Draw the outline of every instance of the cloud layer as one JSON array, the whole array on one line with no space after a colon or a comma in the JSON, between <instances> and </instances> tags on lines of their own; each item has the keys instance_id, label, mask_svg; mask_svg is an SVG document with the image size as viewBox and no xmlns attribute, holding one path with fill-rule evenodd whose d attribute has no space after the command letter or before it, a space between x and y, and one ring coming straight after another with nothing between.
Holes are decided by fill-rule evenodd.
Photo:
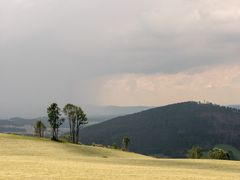
<instances>
[{"instance_id":1,"label":"cloud layer","mask_svg":"<svg viewBox=\"0 0 240 180\"><path fill-rule=\"evenodd\" d=\"M224 104L234 103L236 104L240 102L240 96L238 96L240 89L240 65L233 66L219 66L192 74L192 72L182 72L174 74L154 74L150 75L138 74L128 74L109 78L103 82L101 98L102 98L102 103L106 102L111 104L122 105L134 105L138 104L147 105L151 104L152 105L157 106L161 104L165 104L191 100L196 101L210 101L215 103Z\"/></svg>"},{"instance_id":2,"label":"cloud layer","mask_svg":"<svg viewBox=\"0 0 240 180\"><path fill-rule=\"evenodd\" d=\"M209 71L217 67L231 66L239 63L240 39L240 2L236 0L203 0L199 1L187 0L134 0L128 1L94 0L90 1L84 0L65 0L0 0L0 78L1 90L0 115L12 115L12 110L17 113L13 115L40 114L45 112L43 106L53 101L63 104L70 101L80 104L92 104L101 103L108 104L120 102L110 98L100 92L111 78L119 77L131 80L132 76L140 78L159 77L178 77L187 72L191 71L193 75ZM147 95L141 94L137 99L149 99L143 102L145 104L156 104L156 102ZM170 96L159 96L159 102L171 102L175 99ZM233 103L234 98L227 98L223 101L220 96L212 99L227 103ZM179 101L195 97L179 93ZM123 100L122 104L137 104L142 102ZM206 98L211 100L212 94L206 91ZM178 79L172 78L173 84ZM30 113L28 106L33 107ZM203 86L196 85L200 90ZM185 88L190 87L185 83ZM167 83L164 90L167 91ZM106 94L114 92L110 90ZM205 76L207 82L209 77ZM233 82L231 87L235 88Z\"/></svg>"}]
</instances>

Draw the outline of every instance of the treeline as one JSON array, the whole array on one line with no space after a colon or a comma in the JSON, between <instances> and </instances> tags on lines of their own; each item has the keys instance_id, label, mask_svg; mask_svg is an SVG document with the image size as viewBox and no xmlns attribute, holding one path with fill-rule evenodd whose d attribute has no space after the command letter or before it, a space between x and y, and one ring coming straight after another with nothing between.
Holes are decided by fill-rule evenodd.
<instances>
[{"instance_id":1,"label":"treeline","mask_svg":"<svg viewBox=\"0 0 240 180\"><path fill-rule=\"evenodd\" d=\"M208 153L207 155L209 159L216 159L225 160L229 160L232 158L230 158L231 156L231 152L226 151L222 149L218 148L214 147L216 148L211 149ZM202 148L198 146L193 146L188 152L188 158L195 159L199 159L203 158L204 153Z\"/></svg>"}]
</instances>

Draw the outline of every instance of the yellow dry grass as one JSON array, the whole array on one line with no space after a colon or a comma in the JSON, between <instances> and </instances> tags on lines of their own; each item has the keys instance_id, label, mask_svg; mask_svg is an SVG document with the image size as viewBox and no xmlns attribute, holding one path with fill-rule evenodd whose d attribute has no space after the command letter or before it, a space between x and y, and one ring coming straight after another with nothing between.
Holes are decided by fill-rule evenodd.
<instances>
[{"instance_id":1,"label":"yellow dry grass","mask_svg":"<svg viewBox=\"0 0 240 180\"><path fill-rule=\"evenodd\" d=\"M240 162L228 161L200 160L187 160L165 159L157 159L132 153L128 153L117 150L112 150L104 148L100 148L81 145L74 145L66 143L58 143L43 139L41 139L11 135L0 134L0 179L70 179L89 179L104 180L109 179L113 180L124 179L124 180L131 179L144 179L148 180L153 179L182 180L195 179L204 180L231 180L240 180Z\"/></svg>"}]
</instances>

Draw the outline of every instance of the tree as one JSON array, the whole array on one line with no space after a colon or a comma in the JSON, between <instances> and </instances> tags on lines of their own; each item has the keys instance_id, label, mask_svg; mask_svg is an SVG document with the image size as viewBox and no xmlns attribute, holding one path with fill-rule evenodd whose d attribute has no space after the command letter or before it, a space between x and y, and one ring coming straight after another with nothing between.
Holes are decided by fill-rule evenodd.
<instances>
[{"instance_id":1,"label":"tree","mask_svg":"<svg viewBox=\"0 0 240 180\"><path fill-rule=\"evenodd\" d=\"M87 123L87 117L83 110L79 107L72 104L66 104L63 110L64 113L67 117L69 121L70 134L70 138L72 143L76 143L76 145L79 141L79 134L80 126Z\"/></svg>"},{"instance_id":2,"label":"tree","mask_svg":"<svg viewBox=\"0 0 240 180\"><path fill-rule=\"evenodd\" d=\"M79 133L81 125L87 124L87 120L88 120L86 115L83 110L79 107L76 107L76 125L77 123L76 130L76 139L75 143L78 143L79 141Z\"/></svg>"},{"instance_id":3,"label":"tree","mask_svg":"<svg viewBox=\"0 0 240 180\"><path fill-rule=\"evenodd\" d=\"M128 151L130 142L130 139L128 137L124 137L122 141L122 148L124 151Z\"/></svg>"},{"instance_id":4,"label":"tree","mask_svg":"<svg viewBox=\"0 0 240 180\"><path fill-rule=\"evenodd\" d=\"M193 146L188 152L188 157L192 159L200 159L203 155L201 147L197 146Z\"/></svg>"},{"instance_id":5,"label":"tree","mask_svg":"<svg viewBox=\"0 0 240 180\"><path fill-rule=\"evenodd\" d=\"M52 138L50 139L57 141L58 139L58 135L59 127L63 124L64 120L64 119L59 117L61 116L60 109L56 103L52 103L48 108L47 110L48 116L48 120L52 129Z\"/></svg>"},{"instance_id":6,"label":"tree","mask_svg":"<svg viewBox=\"0 0 240 180\"><path fill-rule=\"evenodd\" d=\"M67 116L69 122L70 134L70 141L74 143L75 141L75 133L74 129L75 130L76 123L75 119L76 121L75 115L76 117L75 112L75 106L72 104L67 104L63 109L64 114Z\"/></svg>"},{"instance_id":7,"label":"tree","mask_svg":"<svg viewBox=\"0 0 240 180\"><path fill-rule=\"evenodd\" d=\"M40 137L43 137L44 135L44 131L46 130L46 126L44 124L40 119L39 121L37 121L34 127L35 131L35 134Z\"/></svg>"},{"instance_id":8,"label":"tree","mask_svg":"<svg viewBox=\"0 0 240 180\"><path fill-rule=\"evenodd\" d=\"M210 150L208 154L211 159L215 159L228 160L230 159L230 154L224 150L222 149L216 148L212 148L214 149Z\"/></svg>"}]
</instances>

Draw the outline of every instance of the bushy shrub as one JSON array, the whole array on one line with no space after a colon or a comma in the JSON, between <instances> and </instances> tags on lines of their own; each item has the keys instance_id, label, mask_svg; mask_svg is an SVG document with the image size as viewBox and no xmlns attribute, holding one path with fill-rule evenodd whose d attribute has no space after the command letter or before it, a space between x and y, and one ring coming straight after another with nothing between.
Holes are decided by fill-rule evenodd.
<instances>
[{"instance_id":1,"label":"bushy shrub","mask_svg":"<svg viewBox=\"0 0 240 180\"><path fill-rule=\"evenodd\" d=\"M209 154L209 158L214 159L229 160L230 158L230 157L229 153L225 151L222 149L217 148L213 148L213 149L209 151L208 156Z\"/></svg>"},{"instance_id":2,"label":"bushy shrub","mask_svg":"<svg viewBox=\"0 0 240 180\"><path fill-rule=\"evenodd\" d=\"M116 143L113 143L111 146L112 149L119 149L119 148Z\"/></svg>"},{"instance_id":3,"label":"bushy shrub","mask_svg":"<svg viewBox=\"0 0 240 180\"><path fill-rule=\"evenodd\" d=\"M193 146L188 152L188 157L192 159L199 159L203 156L202 149L201 147L197 146Z\"/></svg>"}]
</instances>

